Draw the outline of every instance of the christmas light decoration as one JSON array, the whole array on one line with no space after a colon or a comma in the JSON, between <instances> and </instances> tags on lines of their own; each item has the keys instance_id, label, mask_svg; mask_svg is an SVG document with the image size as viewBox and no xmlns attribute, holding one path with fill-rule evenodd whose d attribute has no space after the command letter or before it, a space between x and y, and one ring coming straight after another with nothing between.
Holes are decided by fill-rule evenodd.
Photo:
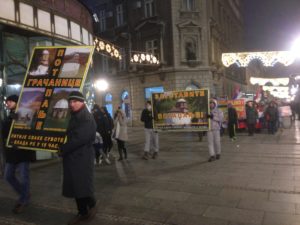
<instances>
[{"instance_id":1,"label":"christmas light decoration","mask_svg":"<svg viewBox=\"0 0 300 225\"><path fill-rule=\"evenodd\" d=\"M132 64L136 64L153 65L159 65L160 63L156 56L153 55L148 53L134 52L132 52L133 54L130 60L130 61Z\"/></svg>"},{"instance_id":2,"label":"christmas light decoration","mask_svg":"<svg viewBox=\"0 0 300 225\"><path fill-rule=\"evenodd\" d=\"M268 83L272 84L273 86L277 86L281 85L285 86L289 84L289 78L263 78L255 77L251 77L250 79L250 83L253 85L257 84L261 86L263 86L267 84Z\"/></svg>"},{"instance_id":3,"label":"christmas light decoration","mask_svg":"<svg viewBox=\"0 0 300 225\"><path fill-rule=\"evenodd\" d=\"M120 53L119 48L112 44L108 42L96 37L94 40L94 45L97 52L104 54L116 59L121 60L122 58Z\"/></svg>"},{"instance_id":4,"label":"christmas light decoration","mask_svg":"<svg viewBox=\"0 0 300 225\"><path fill-rule=\"evenodd\" d=\"M235 63L236 64L240 67L247 67L252 60L257 59L261 61L263 65L267 67L271 67L275 65L277 63L281 63L286 66L291 65L295 60L295 54L289 51L270 51L268 52L251 52L229 53L223 53L222 56L222 62L225 67L229 67L231 65Z\"/></svg>"}]
</instances>

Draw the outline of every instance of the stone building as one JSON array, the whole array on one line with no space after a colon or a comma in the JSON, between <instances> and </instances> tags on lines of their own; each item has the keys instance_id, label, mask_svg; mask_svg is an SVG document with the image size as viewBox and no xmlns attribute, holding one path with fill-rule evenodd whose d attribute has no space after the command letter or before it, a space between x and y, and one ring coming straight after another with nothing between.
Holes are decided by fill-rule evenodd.
<instances>
[{"instance_id":1,"label":"stone building","mask_svg":"<svg viewBox=\"0 0 300 225\"><path fill-rule=\"evenodd\" d=\"M125 104L131 106L127 116L132 119L133 124L137 124L146 99L149 98L151 92L159 91L180 90L200 88L209 88L211 96L230 96L236 85L242 87L246 84L245 71L234 67L225 69L221 62L221 52L240 51L242 47L243 31L243 21L241 13L242 5L240 0L130 0L96 0L93 9L98 16L99 22L94 24L94 30L98 36L111 41L117 45L123 47L122 51L125 56L123 62L114 62L104 57L95 66L99 72L98 77L106 78L109 83L109 88L106 92L98 93L97 101L107 105L111 112L122 104L124 109ZM161 64L157 66L145 65L136 65L129 63L130 57L135 51L151 53L158 57ZM127 96L127 104L124 97Z\"/></svg>"}]
</instances>

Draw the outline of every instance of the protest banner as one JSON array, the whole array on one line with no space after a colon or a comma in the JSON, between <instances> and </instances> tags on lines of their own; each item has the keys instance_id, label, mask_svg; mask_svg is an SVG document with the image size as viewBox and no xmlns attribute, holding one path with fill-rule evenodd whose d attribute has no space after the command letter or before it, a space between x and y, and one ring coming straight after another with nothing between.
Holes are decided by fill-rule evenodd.
<instances>
[{"instance_id":1,"label":"protest banner","mask_svg":"<svg viewBox=\"0 0 300 225\"><path fill-rule=\"evenodd\" d=\"M198 89L200 90L178 91L172 91L161 93L153 93L152 98L154 122L154 129L158 131L207 131L209 128L209 122L207 118L207 114L209 113L209 101L208 99L209 93L208 89Z\"/></svg>"},{"instance_id":2,"label":"protest banner","mask_svg":"<svg viewBox=\"0 0 300 225\"><path fill-rule=\"evenodd\" d=\"M16 111L17 117L12 124L6 145L9 147L16 146L21 149L40 150L56 152L61 144L65 142L65 134L68 123L70 117L68 107L68 96L70 92L75 91L82 90L94 49L93 46L57 46L53 47L36 47L33 51L23 84L23 85Z\"/></svg>"}]
</instances>

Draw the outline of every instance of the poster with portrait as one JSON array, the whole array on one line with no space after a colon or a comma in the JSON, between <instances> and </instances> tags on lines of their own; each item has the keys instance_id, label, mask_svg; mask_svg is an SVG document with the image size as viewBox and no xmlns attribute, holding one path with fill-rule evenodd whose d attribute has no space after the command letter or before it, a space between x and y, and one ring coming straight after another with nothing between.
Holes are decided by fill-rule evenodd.
<instances>
[{"instance_id":1,"label":"poster with portrait","mask_svg":"<svg viewBox=\"0 0 300 225\"><path fill-rule=\"evenodd\" d=\"M70 117L68 103L68 96L70 92L77 90L82 90L94 50L94 46L56 46L54 47L36 47L33 51L23 84L16 110L17 117L13 122L10 130L9 137L6 144L8 147L15 146L21 149L49 151L56 152L61 144L65 142L65 134L68 123Z\"/></svg>"},{"instance_id":2,"label":"poster with portrait","mask_svg":"<svg viewBox=\"0 0 300 225\"><path fill-rule=\"evenodd\" d=\"M207 114L209 113L209 89L200 89L196 90L172 91L160 93L152 93L152 104L153 106L152 111L154 119L154 129L158 131L207 131L209 128L209 122L207 118Z\"/></svg>"}]
</instances>

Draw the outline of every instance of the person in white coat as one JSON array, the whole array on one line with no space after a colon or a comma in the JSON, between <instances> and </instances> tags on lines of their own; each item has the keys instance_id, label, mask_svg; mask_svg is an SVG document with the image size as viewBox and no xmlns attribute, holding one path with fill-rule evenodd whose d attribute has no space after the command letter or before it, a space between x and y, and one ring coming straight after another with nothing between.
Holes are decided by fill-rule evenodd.
<instances>
[{"instance_id":1,"label":"person in white coat","mask_svg":"<svg viewBox=\"0 0 300 225\"><path fill-rule=\"evenodd\" d=\"M120 109L118 109L115 114L114 123L114 138L116 139L118 147L119 155L119 161L123 160L123 158L127 159L127 150L125 146L125 141L127 141L128 140L127 125L125 113ZM123 156L124 154L124 158Z\"/></svg>"},{"instance_id":2,"label":"person in white coat","mask_svg":"<svg viewBox=\"0 0 300 225\"><path fill-rule=\"evenodd\" d=\"M210 119L210 129L207 133L208 145L210 157L208 161L209 162L220 159L221 155L221 144L220 131L224 116L222 111L218 109L217 101L215 99L211 99L209 103L210 109L210 114L206 116Z\"/></svg>"}]
</instances>

